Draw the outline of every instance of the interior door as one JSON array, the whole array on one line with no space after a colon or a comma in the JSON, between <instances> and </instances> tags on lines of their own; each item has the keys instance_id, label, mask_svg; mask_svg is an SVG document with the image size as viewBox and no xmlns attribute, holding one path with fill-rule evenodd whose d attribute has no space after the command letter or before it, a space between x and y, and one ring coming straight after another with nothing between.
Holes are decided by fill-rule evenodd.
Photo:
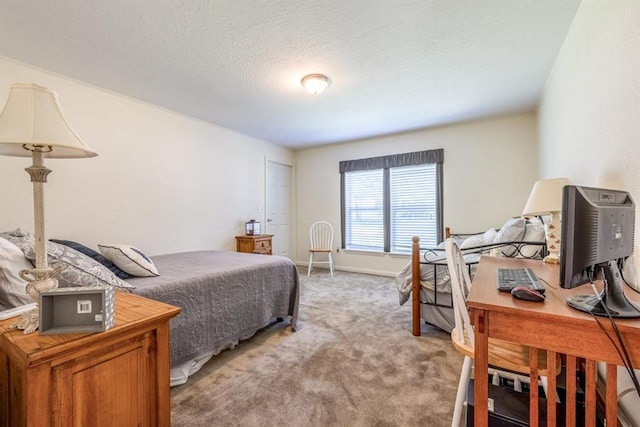
<instances>
[{"instance_id":1,"label":"interior door","mask_svg":"<svg viewBox=\"0 0 640 427\"><path fill-rule=\"evenodd\" d=\"M266 198L266 233L274 235L272 242L272 246L273 254L291 258L291 202L292 170L291 166L271 161L267 161Z\"/></svg>"}]
</instances>

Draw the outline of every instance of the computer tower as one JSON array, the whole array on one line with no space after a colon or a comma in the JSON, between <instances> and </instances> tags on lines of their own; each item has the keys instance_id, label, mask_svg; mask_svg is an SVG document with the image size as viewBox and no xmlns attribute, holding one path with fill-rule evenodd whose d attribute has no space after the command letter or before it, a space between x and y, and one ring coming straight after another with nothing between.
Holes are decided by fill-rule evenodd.
<instances>
[{"instance_id":1,"label":"computer tower","mask_svg":"<svg viewBox=\"0 0 640 427\"><path fill-rule=\"evenodd\" d=\"M501 379L500 386L496 386L491 383L491 378L489 378L489 398L493 400L494 410L489 413L489 427L512 427L529 425L529 401L528 384L522 384L523 393L514 390L510 381ZM585 398L583 388L583 376L579 374L576 379L578 383L576 397L576 425L584 425ZM473 393L474 387L473 378L468 382L467 394L466 427L474 426L474 398ZM547 402L544 396L544 392L540 386L539 393L539 426L546 426L546 408ZM557 378L557 392L560 402L564 402L566 394L565 381L565 368ZM556 408L556 420L559 427L564 426L566 409L562 403L557 403ZM596 427L604 427L604 420L602 408L597 407L596 422Z\"/></svg>"},{"instance_id":2,"label":"computer tower","mask_svg":"<svg viewBox=\"0 0 640 427\"><path fill-rule=\"evenodd\" d=\"M494 427L524 427L529 426L529 394L524 392L516 392L512 388L501 386L493 386L490 381L489 386L489 398L493 400L494 410L489 412L489 426ZM474 398L473 394L474 386L474 380L470 379L468 384L467 395L466 426L470 427L474 426ZM542 396L539 401L539 414L540 426L546 426L546 399Z\"/></svg>"}]
</instances>

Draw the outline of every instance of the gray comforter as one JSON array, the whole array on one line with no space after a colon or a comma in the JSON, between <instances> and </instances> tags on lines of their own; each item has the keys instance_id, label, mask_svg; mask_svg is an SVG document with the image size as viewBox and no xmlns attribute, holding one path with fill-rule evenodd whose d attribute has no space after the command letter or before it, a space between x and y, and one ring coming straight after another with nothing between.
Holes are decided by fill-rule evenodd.
<instances>
[{"instance_id":1,"label":"gray comforter","mask_svg":"<svg viewBox=\"0 0 640 427\"><path fill-rule=\"evenodd\" d=\"M126 281L137 287L133 293L180 307L182 311L170 324L172 365L189 360L206 351L217 353L243 339L247 339L274 319L291 317L291 325L295 330L298 314L299 286L297 269L293 261L283 257L219 251L199 251L170 254L151 257L160 273L159 277L134 278Z\"/></svg>"}]
</instances>

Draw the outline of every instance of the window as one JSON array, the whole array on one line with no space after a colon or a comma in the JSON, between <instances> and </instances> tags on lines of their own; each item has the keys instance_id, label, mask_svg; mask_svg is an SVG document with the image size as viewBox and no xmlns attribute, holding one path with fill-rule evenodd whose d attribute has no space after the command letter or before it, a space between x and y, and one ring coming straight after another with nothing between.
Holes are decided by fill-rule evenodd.
<instances>
[{"instance_id":1,"label":"window","mask_svg":"<svg viewBox=\"0 0 640 427\"><path fill-rule=\"evenodd\" d=\"M444 154L442 149L340 162L342 193L342 247L346 249L402 253L411 253L412 236L420 236L422 247L435 246L442 238L442 166Z\"/></svg>"}]
</instances>

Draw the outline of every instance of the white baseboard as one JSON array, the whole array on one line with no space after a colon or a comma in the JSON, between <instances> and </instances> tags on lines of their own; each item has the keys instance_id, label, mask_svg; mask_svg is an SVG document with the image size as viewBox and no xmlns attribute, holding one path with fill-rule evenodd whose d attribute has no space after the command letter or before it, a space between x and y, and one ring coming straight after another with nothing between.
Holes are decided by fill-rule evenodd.
<instances>
[{"instance_id":1,"label":"white baseboard","mask_svg":"<svg viewBox=\"0 0 640 427\"><path fill-rule=\"evenodd\" d=\"M340 271L381 276L388 277L395 277L398 272L391 272L378 270L357 268L347 267L339 267L334 265L334 271ZM303 268L305 275L308 268L308 262L297 262L296 265ZM313 269L322 268L328 270L328 266L316 266L314 265Z\"/></svg>"}]
</instances>

